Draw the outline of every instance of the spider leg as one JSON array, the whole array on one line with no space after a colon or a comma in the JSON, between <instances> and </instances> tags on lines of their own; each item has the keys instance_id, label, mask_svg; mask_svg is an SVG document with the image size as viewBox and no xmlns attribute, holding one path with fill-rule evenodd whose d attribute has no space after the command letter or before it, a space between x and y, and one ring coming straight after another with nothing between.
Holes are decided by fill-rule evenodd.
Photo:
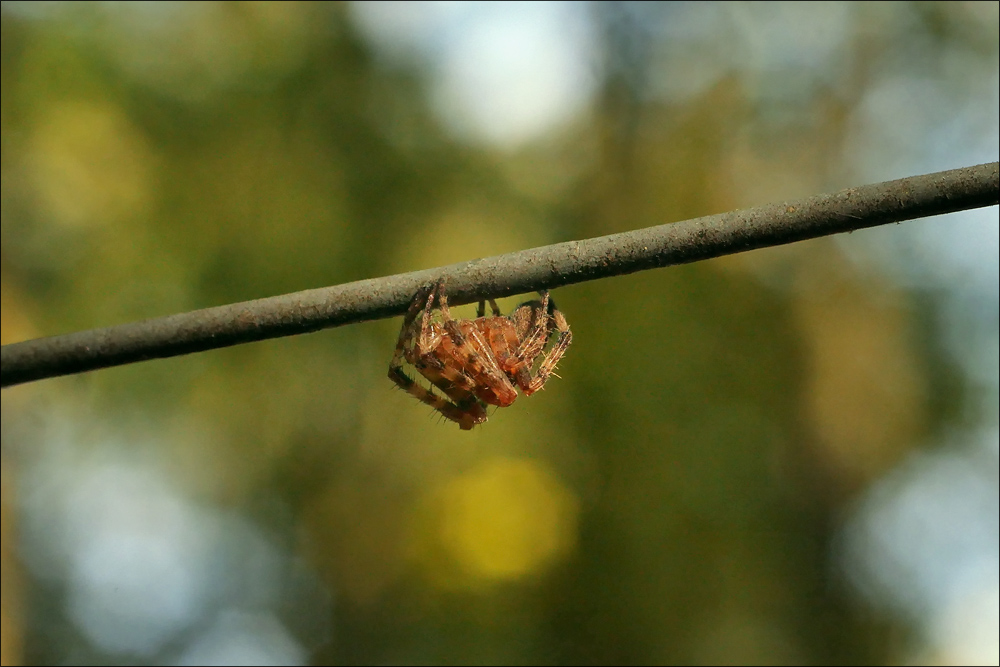
<instances>
[{"instance_id":1,"label":"spider leg","mask_svg":"<svg viewBox=\"0 0 1000 667\"><path fill-rule=\"evenodd\" d=\"M565 353L572 340L572 334L564 315L551 303L551 326L560 333L555 344L543 360L537 372L527 388L523 388L524 395L529 395L541 389L552 374L557 364ZM552 328L546 330L551 334Z\"/></svg>"},{"instance_id":2,"label":"spider leg","mask_svg":"<svg viewBox=\"0 0 1000 667\"><path fill-rule=\"evenodd\" d=\"M503 316L495 300L493 299L488 299L493 316ZM481 318L485 316L485 310L486 300L480 300L477 309L477 318Z\"/></svg>"},{"instance_id":3,"label":"spider leg","mask_svg":"<svg viewBox=\"0 0 1000 667\"><path fill-rule=\"evenodd\" d=\"M445 280L441 279L437 285L438 307L445 322L453 320L450 311L445 290Z\"/></svg>"},{"instance_id":4,"label":"spider leg","mask_svg":"<svg viewBox=\"0 0 1000 667\"><path fill-rule=\"evenodd\" d=\"M464 370L446 365L434 352L447 337L451 336L453 344L459 347L468 347L458 323L452 319L447 304L442 281L429 289L426 295L421 291L415 297L405 317L396 351L390 364L389 378L401 388L422 402L432 407L445 417L459 424L463 430L468 430L487 420L485 408L473 393L475 386L472 380ZM432 389L419 384L403 370L403 361L408 359L435 386L446 395L442 397ZM432 322L435 295L442 313L443 327ZM416 319L422 307L423 316L416 336ZM418 338L412 349L407 350L407 345L414 337ZM474 355L469 355L468 360L475 361Z\"/></svg>"},{"instance_id":5,"label":"spider leg","mask_svg":"<svg viewBox=\"0 0 1000 667\"><path fill-rule=\"evenodd\" d=\"M504 344L494 346L503 349L504 353L498 356L507 375L523 391L530 387L533 377L531 372L536 358L546 348L550 336L549 297L547 292L541 292L542 301L535 300L523 303L512 312L509 317L512 327L506 330Z\"/></svg>"},{"instance_id":6,"label":"spider leg","mask_svg":"<svg viewBox=\"0 0 1000 667\"><path fill-rule=\"evenodd\" d=\"M426 301L424 305L423 315L418 346L420 353L425 353L436 347L436 341L433 335L433 329L431 320L435 295L439 295L439 304L440 302L440 292L443 287L443 282L439 282L430 289L426 297ZM414 301L416 302L420 295Z\"/></svg>"},{"instance_id":7,"label":"spider leg","mask_svg":"<svg viewBox=\"0 0 1000 667\"><path fill-rule=\"evenodd\" d=\"M442 316L442 324L446 333L450 336L451 340L457 348L461 349L465 353L466 363L477 361L477 354L469 345L465 334L462 330L458 322L452 316L447 301L447 297L444 291L444 281L442 280L437 286L438 306Z\"/></svg>"},{"instance_id":8,"label":"spider leg","mask_svg":"<svg viewBox=\"0 0 1000 667\"><path fill-rule=\"evenodd\" d=\"M461 376L466 389L487 403L502 406L511 405L518 395L501 367L489 343L474 323L467 320L460 322L451 317L443 282L438 287L438 305L442 314L442 325L451 343L455 346L454 357L461 365L460 369L446 367L444 372L452 372ZM490 299L491 307L500 312L494 300Z\"/></svg>"},{"instance_id":9,"label":"spider leg","mask_svg":"<svg viewBox=\"0 0 1000 667\"><path fill-rule=\"evenodd\" d=\"M471 428L466 411L453 404L417 382L403 371L404 352L406 344L412 336L411 326L415 320L416 312L408 312L402 329L397 347L389 366L388 376L396 385L422 402L429 405L447 418L460 424L463 429Z\"/></svg>"},{"instance_id":10,"label":"spider leg","mask_svg":"<svg viewBox=\"0 0 1000 667\"><path fill-rule=\"evenodd\" d=\"M475 394L476 384L472 376L464 369L453 366L444 362L434 354L428 354L421 357L418 361L418 367L427 379L453 402L453 406L461 418L457 420L462 428L467 430L478 424L486 421L485 407ZM454 418L450 415L446 414L450 418Z\"/></svg>"},{"instance_id":11,"label":"spider leg","mask_svg":"<svg viewBox=\"0 0 1000 667\"><path fill-rule=\"evenodd\" d=\"M516 400L517 392L502 368L497 356L482 332L470 321L459 322L455 320L447 320L443 325L453 346L453 357L461 366L444 366L442 374L486 403L501 406L508 406Z\"/></svg>"},{"instance_id":12,"label":"spider leg","mask_svg":"<svg viewBox=\"0 0 1000 667\"><path fill-rule=\"evenodd\" d=\"M423 401L436 407L441 399L419 385L402 370L404 361L407 357L407 345L414 337L415 332L414 325L418 315L423 308L424 315L419 337L416 347L421 348L432 347L433 339L431 335L430 312L435 292L438 286L435 284L420 290L416 293L413 300L404 317L397 343L389 368L388 377L400 387ZM415 354L421 354L419 348Z\"/></svg>"},{"instance_id":13,"label":"spider leg","mask_svg":"<svg viewBox=\"0 0 1000 667\"><path fill-rule=\"evenodd\" d=\"M518 361L526 363L530 367L535 359L541 352L547 344L550 332L549 320L550 302L548 290L540 292L542 298L541 302L530 302L521 306L530 306L531 319L526 321L521 318L516 323L519 329L518 333L522 338L522 342L515 354ZM532 323L529 329L528 322ZM519 306L518 311L523 312Z\"/></svg>"},{"instance_id":14,"label":"spider leg","mask_svg":"<svg viewBox=\"0 0 1000 667\"><path fill-rule=\"evenodd\" d=\"M434 384L444 391L455 403L437 394L430 389L419 384L406 374L401 367L390 367L389 377L402 389L424 403L431 406L446 418L459 424L461 430L470 430L477 424L485 422L486 418L485 410L476 400L474 396L453 386L446 391L439 383L444 384L448 381L441 377Z\"/></svg>"},{"instance_id":15,"label":"spider leg","mask_svg":"<svg viewBox=\"0 0 1000 667\"><path fill-rule=\"evenodd\" d=\"M419 289L406 313L402 324L394 353L390 363L389 377L393 379L393 368L402 368L406 345L413 338L413 325L419 313L425 302L424 291L427 290L429 295L433 295L434 286Z\"/></svg>"},{"instance_id":16,"label":"spider leg","mask_svg":"<svg viewBox=\"0 0 1000 667\"><path fill-rule=\"evenodd\" d=\"M442 326L456 347L464 353L466 367L470 365L478 365L480 356L474 347L470 345L466 334L462 329L458 321L452 317L447 301L447 297L444 291L444 281L438 284L438 306L442 315ZM476 343L482 343L478 339ZM471 333L475 335L474 329Z\"/></svg>"}]
</instances>

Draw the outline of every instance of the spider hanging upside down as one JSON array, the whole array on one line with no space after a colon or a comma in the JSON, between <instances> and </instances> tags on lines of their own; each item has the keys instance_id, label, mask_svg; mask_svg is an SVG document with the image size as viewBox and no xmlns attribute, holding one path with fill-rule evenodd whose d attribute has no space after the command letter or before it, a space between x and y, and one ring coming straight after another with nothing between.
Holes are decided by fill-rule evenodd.
<instances>
[{"instance_id":1,"label":"spider hanging upside down","mask_svg":"<svg viewBox=\"0 0 1000 667\"><path fill-rule=\"evenodd\" d=\"M502 316L494 299L488 299L493 316L485 318L485 300L479 301L476 319L455 319L450 315L443 281L417 292L405 317L389 370L389 378L402 388L466 430L487 421L486 405L509 406L517 397L516 385L528 396L542 388L570 344L572 335L565 318L550 299L547 291L540 292L541 298L521 304L508 316ZM405 359L445 395L440 395L416 382L401 369ZM555 343L532 374L535 361L542 353L555 330L559 333ZM441 317L440 321L432 321L435 298ZM417 319L423 309L422 319Z\"/></svg>"}]
</instances>

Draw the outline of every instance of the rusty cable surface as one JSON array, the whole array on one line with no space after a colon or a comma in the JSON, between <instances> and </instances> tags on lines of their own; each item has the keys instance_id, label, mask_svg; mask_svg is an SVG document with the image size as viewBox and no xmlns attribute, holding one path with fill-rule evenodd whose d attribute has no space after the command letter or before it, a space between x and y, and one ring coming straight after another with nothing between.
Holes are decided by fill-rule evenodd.
<instances>
[{"instance_id":1,"label":"rusty cable surface","mask_svg":"<svg viewBox=\"0 0 1000 667\"><path fill-rule=\"evenodd\" d=\"M997 162L857 187L805 199L703 217L579 241L572 241L431 269L354 282L124 324L5 345L0 348L0 387L158 358L163 358L399 315L405 311L418 288L443 276L448 278L448 295L453 304L469 303L483 297L500 297L684 263L896 222L998 204L1000 189Z\"/></svg>"}]
</instances>

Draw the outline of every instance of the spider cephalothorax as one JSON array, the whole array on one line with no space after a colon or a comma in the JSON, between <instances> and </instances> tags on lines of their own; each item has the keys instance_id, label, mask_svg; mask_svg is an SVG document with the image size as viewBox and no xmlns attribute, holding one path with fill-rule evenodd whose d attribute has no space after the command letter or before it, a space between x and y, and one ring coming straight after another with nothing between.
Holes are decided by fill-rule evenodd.
<instances>
[{"instance_id":1,"label":"spider cephalothorax","mask_svg":"<svg viewBox=\"0 0 1000 667\"><path fill-rule=\"evenodd\" d=\"M527 396L542 388L570 344L572 336L565 318L550 299L547 291L540 292L541 299L523 303L507 316L503 316L494 300L488 299L493 316L485 317L485 300L479 301L477 319L454 319L451 315L444 290L444 282L440 282L417 292L404 319L395 352L389 367L389 378L402 388L466 430L487 420L486 405L506 407L517 398L517 387ZM418 384L402 370L405 359L445 395ZM554 332L558 332L555 342L534 370L535 360L541 356ZM436 298L441 320L433 319Z\"/></svg>"}]
</instances>

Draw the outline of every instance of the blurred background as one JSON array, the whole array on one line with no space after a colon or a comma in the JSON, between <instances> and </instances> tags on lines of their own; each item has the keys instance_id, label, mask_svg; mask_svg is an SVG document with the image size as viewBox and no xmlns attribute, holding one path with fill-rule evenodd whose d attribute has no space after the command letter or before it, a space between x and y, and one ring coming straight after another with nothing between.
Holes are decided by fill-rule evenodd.
<instances>
[{"instance_id":1,"label":"blurred background","mask_svg":"<svg viewBox=\"0 0 1000 667\"><path fill-rule=\"evenodd\" d=\"M464 433L385 379L399 318L3 389L2 398L2 656L3 664L616 663L999 664L1000 592L998 482L998 213L995 207L558 289L554 295L574 330L573 344L546 390L493 414L486 425ZM998 3L209 3L2 3L2 250L2 341L6 343L439 265L999 159Z\"/></svg>"}]
</instances>

